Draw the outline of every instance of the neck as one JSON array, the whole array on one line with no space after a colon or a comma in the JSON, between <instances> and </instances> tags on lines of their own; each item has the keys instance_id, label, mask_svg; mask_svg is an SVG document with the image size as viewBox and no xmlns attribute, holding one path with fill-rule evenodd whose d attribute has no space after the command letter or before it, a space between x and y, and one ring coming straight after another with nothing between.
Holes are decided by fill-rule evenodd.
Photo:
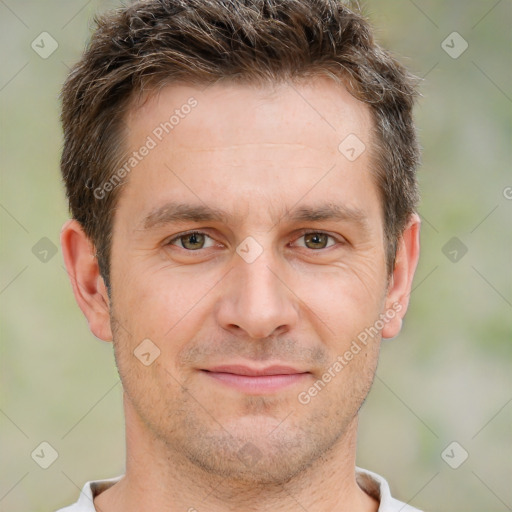
<instances>
[{"instance_id":1,"label":"neck","mask_svg":"<svg viewBox=\"0 0 512 512\"><path fill-rule=\"evenodd\" d=\"M355 465L357 417L354 418L334 448L320 457L307 468L301 468L293 478L283 483L263 483L238 481L205 471L175 450L171 450L147 429L125 396L127 460L125 476L116 484L93 500L97 510L104 512L134 512L140 510L150 510L154 512L177 510L196 512L206 509L210 512L231 512L235 510L254 512L269 510L276 512L291 512L300 509L310 512L376 512L379 504L357 485L355 477Z\"/></svg>"}]
</instances>

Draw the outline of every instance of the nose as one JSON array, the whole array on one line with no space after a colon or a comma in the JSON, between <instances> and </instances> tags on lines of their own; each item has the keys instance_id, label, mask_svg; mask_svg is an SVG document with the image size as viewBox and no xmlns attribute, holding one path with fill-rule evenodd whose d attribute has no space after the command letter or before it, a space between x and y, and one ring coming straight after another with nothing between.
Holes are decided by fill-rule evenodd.
<instances>
[{"instance_id":1,"label":"nose","mask_svg":"<svg viewBox=\"0 0 512 512\"><path fill-rule=\"evenodd\" d=\"M236 254L233 268L226 277L227 281L223 283L223 291L217 303L216 314L220 326L239 335L243 333L251 338L260 339L287 332L295 325L298 319L298 299L287 283L282 269L277 261L271 254L271 249L265 251L254 261L250 264Z\"/></svg>"}]
</instances>

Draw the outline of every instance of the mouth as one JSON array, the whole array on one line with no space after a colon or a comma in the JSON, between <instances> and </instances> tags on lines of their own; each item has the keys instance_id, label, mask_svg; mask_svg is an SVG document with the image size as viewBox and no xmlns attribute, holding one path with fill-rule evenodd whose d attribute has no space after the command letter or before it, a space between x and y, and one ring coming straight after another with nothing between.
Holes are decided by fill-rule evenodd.
<instances>
[{"instance_id":1,"label":"mouth","mask_svg":"<svg viewBox=\"0 0 512 512\"><path fill-rule=\"evenodd\" d=\"M223 385L230 387L247 394L264 394L278 391L290 386L304 381L311 373L288 366L275 365L262 368L258 368L241 365L224 365L201 370L202 373L209 378Z\"/></svg>"}]
</instances>

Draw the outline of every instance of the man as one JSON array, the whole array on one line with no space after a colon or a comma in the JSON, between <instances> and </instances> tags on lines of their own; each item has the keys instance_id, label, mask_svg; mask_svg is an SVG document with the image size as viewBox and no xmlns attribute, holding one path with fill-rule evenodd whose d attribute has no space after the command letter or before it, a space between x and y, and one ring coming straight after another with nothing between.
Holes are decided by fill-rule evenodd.
<instances>
[{"instance_id":1,"label":"man","mask_svg":"<svg viewBox=\"0 0 512 512\"><path fill-rule=\"evenodd\" d=\"M399 334L419 254L419 225L415 171L420 157L411 113L415 91L413 78L373 40L367 21L336 0L146 0L103 16L83 57L72 71L63 89L64 148L61 165L73 218L64 225L60 241L75 296L95 337L112 342L124 393L127 447L126 474L115 479L87 483L77 504L62 510L115 512L152 511L233 511L384 512L417 510L392 498L385 479L355 466L357 414L373 382L381 340Z\"/></svg>"}]
</instances>

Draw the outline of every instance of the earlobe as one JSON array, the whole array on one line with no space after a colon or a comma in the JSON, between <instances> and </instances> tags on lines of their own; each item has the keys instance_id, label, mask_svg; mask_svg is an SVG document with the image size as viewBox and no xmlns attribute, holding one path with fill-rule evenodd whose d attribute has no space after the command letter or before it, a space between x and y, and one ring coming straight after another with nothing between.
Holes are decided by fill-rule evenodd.
<instances>
[{"instance_id":1,"label":"earlobe","mask_svg":"<svg viewBox=\"0 0 512 512\"><path fill-rule=\"evenodd\" d=\"M98 261L94 253L94 246L83 230L80 224L75 220L69 220L64 225L61 231L61 243L65 265L73 290L74 295L78 305L87 319L91 332L98 338L104 341L112 341L112 336L110 321L110 305L107 290L99 271Z\"/></svg>"},{"instance_id":2,"label":"earlobe","mask_svg":"<svg viewBox=\"0 0 512 512\"><path fill-rule=\"evenodd\" d=\"M397 250L394 269L391 277L386 299L386 315L389 319L382 331L382 337L388 339L397 336L401 329L403 318L407 310L415 271L419 260L420 244L419 234L421 221L418 215L414 212L411 216L397 244Z\"/></svg>"}]
</instances>

